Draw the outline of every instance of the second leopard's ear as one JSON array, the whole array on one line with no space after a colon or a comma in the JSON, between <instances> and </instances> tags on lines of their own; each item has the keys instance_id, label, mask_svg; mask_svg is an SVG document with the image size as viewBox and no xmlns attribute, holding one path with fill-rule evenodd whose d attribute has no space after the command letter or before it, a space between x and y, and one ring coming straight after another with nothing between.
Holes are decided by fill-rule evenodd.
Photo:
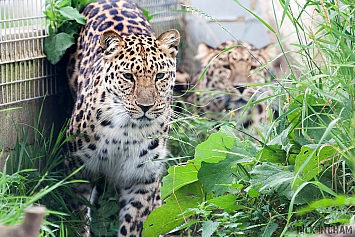
<instances>
[{"instance_id":1,"label":"second leopard's ear","mask_svg":"<svg viewBox=\"0 0 355 237\"><path fill-rule=\"evenodd\" d=\"M264 47L260 49L260 53L264 58L267 62L268 61L276 57L278 53L277 52L277 48L276 50L275 44L271 43L272 44L267 45Z\"/></svg>"},{"instance_id":2,"label":"second leopard's ear","mask_svg":"<svg viewBox=\"0 0 355 237\"><path fill-rule=\"evenodd\" d=\"M173 29L171 29L161 34L158 38L158 42L160 42L161 46L164 51L166 51L166 54L170 55L174 58L175 58L178 52L177 47L179 45L180 41L180 34L177 30Z\"/></svg>"},{"instance_id":3,"label":"second leopard's ear","mask_svg":"<svg viewBox=\"0 0 355 237\"><path fill-rule=\"evenodd\" d=\"M206 43L200 42L198 46L197 53L197 55L193 58L199 61L202 67L208 66L207 65L210 61L217 53L215 49L207 44Z\"/></svg>"},{"instance_id":4,"label":"second leopard's ear","mask_svg":"<svg viewBox=\"0 0 355 237\"><path fill-rule=\"evenodd\" d=\"M125 43L122 38L117 32L113 31L105 31L100 37L100 47L101 45L103 55L105 59L110 59L114 56L118 54L117 53L121 51L121 50L125 45Z\"/></svg>"}]
</instances>

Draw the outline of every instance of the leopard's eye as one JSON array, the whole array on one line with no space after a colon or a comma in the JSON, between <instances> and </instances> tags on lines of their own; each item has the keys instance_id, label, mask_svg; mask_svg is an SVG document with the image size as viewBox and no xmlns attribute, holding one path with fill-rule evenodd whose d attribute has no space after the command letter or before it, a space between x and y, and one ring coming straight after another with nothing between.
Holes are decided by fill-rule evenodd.
<instances>
[{"instance_id":1,"label":"leopard's eye","mask_svg":"<svg viewBox=\"0 0 355 237\"><path fill-rule=\"evenodd\" d=\"M134 78L132 74L130 73L125 73L122 75L124 78L125 79L133 82L134 80Z\"/></svg>"},{"instance_id":2,"label":"leopard's eye","mask_svg":"<svg viewBox=\"0 0 355 237\"><path fill-rule=\"evenodd\" d=\"M155 78L157 79L155 80L159 80L164 78L165 74L166 73L157 73Z\"/></svg>"},{"instance_id":3,"label":"leopard's eye","mask_svg":"<svg viewBox=\"0 0 355 237\"><path fill-rule=\"evenodd\" d=\"M231 70L231 69L230 65L223 65L223 67L229 70Z\"/></svg>"}]
</instances>

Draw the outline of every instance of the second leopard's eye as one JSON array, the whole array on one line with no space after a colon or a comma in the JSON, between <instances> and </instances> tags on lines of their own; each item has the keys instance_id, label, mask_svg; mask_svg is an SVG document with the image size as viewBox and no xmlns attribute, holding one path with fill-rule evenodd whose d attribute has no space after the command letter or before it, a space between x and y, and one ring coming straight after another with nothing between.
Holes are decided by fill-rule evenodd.
<instances>
[{"instance_id":1,"label":"second leopard's eye","mask_svg":"<svg viewBox=\"0 0 355 237\"><path fill-rule=\"evenodd\" d=\"M157 79L155 80L159 80L164 78L165 74L166 73L157 73L155 78Z\"/></svg>"},{"instance_id":2,"label":"second leopard's eye","mask_svg":"<svg viewBox=\"0 0 355 237\"><path fill-rule=\"evenodd\" d=\"M230 65L223 65L223 67L229 70L231 70L231 69Z\"/></svg>"},{"instance_id":3,"label":"second leopard's eye","mask_svg":"<svg viewBox=\"0 0 355 237\"><path fill-rule=\"evenodd\" d=\"M130 73L123 73L122 75L124 78L125 79L133 82L134 80L134 76Z\"/></svg>"}]
</instances>

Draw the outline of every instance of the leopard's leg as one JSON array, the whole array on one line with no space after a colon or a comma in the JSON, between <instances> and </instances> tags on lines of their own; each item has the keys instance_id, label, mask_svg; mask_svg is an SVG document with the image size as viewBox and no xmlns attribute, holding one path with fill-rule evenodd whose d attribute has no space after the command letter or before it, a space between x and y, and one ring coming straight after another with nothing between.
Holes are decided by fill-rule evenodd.
<instances>
[{"instance_id":1,"label":"leopard's leg","mask_svg":"<svg viewBox=\"0 0 355 237\"><path fill-rule=\"evenodd\" d=\"M91 219L91 208L83 203L81 200L83 199L89 201L87 202L93 205L97 192L96 187L93 182L87 181L89 182L84 182L74 183L71 190L75 196L79 198L70 198L69 203L74 212L84 221L84 225L83 230L80 234L84 237L90 237L91 235L90 227ZM89 180L85 177L87 176L85 169L84 168L74 174L71 178L81 180ZM73 158L71 158L65 162L66 168L66 174L67 176L74 172L75 170L72 165L74 161Z\"/></svg>"},{"instance_id":2,"label":"leopard's leg","mask_svg":"<svg viewBox=\"0 0 355 237\"><path fill-rule=\"evenodd\" d=\"M75 212L79 212L78 214L84 222L84 226L83 230L80 234L84 237L90 237L91 235L90 222L91 224L91 208L78 200L73 199L74 204ZM80 199L84 198L92 205L93 205L96 195L96 186L95 186L90 183L79 183L75 184L76 187L72 190L74 191L75 189L75 193Z\"/></svg>"},{"instance_id":3,"label":"leopard's leg","mask_svg":"<svg viewBox=\"0 0 355 237\"><path fill-rule=\"evenodd\" d=\"M118 237L123 237L127 236L132 237L141 237L141 234L144 222L153 209L161 206L160 191L161 184L159 179L161 178L157 177L149 182L142 183L127 187L121 188L119 201L120 207L119 220L120 218L120 227Z\"/></svg>"}]
</instances>

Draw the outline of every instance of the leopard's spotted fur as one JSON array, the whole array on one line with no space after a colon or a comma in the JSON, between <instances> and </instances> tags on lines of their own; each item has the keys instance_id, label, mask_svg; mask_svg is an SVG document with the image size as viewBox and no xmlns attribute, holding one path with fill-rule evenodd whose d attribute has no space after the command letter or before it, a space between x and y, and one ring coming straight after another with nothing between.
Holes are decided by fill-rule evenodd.
<instances>
[{"instance_id":1,"label":"leopard's spotted fur","mask_svg":"<svg viewBox=\"0 0 355 237\"><path fill-rule=\"evenodd\" d=\"M235 121L242 127L249 129L252 135L256 135L254 128L259 127L261 122L265 121L267 108L265 101L254 104L254 102L271 95L273 91L265 84L270 78L269 69L271 67L267 66L263 69L259 68L273 58L276 55L271 46L267 46L261 49L256 48L250 44L233 40L225 42L214 48L204 43L199 44L196 57L200 62L202 70L190 79L185 72L177 74L177 84L188 84L189 89L194 91L185 95L185 100L198 108L201 113L207 117L218 120L222 119L226 115L226 119ZM204 76L200 78L201 74L207 66Z\"/></svg>"},{"instance_id":2,"label":"leopard's spotted fur","mask_svg":"<svg viewBox=\"0 0 355 237\"><path fill-rule=\"evenodd\" d=\"M175 79L177 47L179 43L179 32L175 30L170 30L155 38L152 28L141 10L136 4L126 0L100 0L88 5L84 10L83 14L86 19L86 26L81 29L75 52L71 56L67 72L72 94L75 102L67 134L69 138L68 144L70 158L65 162L69 174L84 164L83 170L76 174L74 178L87 179L90 183L77 183L74 192L85 197L92 202L95 197L95 184L100 176L104 176L120 193L119 203L120 207L119 219L120 225L118 236L141 236L143 224L149 213L156 207L161 205L160 194L160 180L163 164L159 159L165 157L172 101L172 91ZM78 209L82 210L86 218L90 219L90 209L78 203ZM90 236L90 228L86 226L82 236Z\"/></svg>"}]
</instances>

